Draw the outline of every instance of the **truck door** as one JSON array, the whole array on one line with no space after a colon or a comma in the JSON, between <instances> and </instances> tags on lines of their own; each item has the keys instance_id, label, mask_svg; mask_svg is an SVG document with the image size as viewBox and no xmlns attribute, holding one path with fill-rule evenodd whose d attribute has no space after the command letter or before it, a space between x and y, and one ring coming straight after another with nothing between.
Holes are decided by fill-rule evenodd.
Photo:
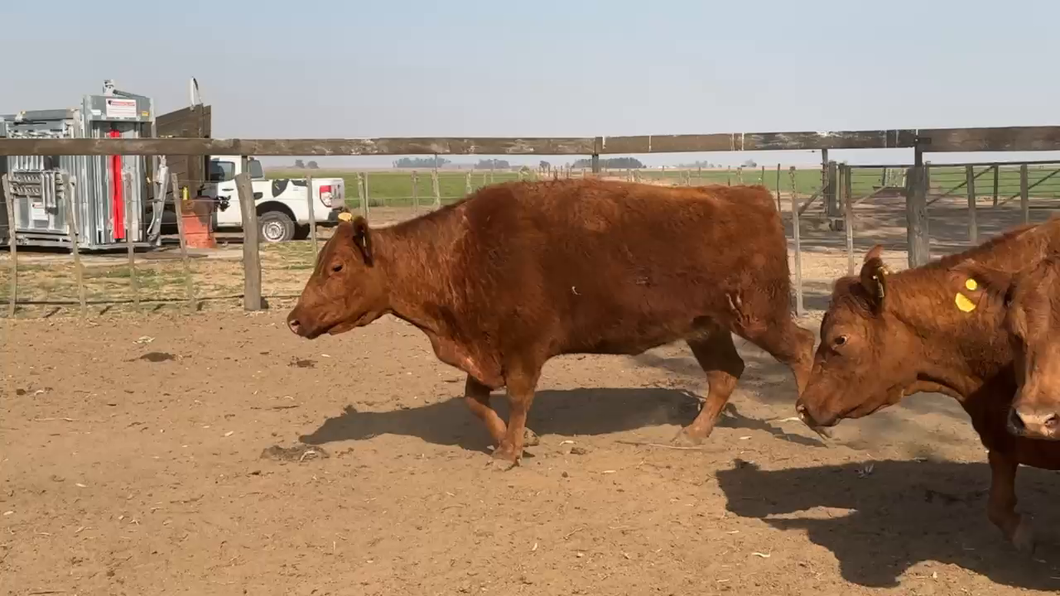
<instances>
[{"instance_id":1,"label":"truck door","mask_svg":"<svg viewBox=\"0 0 1060 596\"><path fill-rule=\"evenodd\" d=\"M240 164L231 159L223 158L210 159L209 166L209 180L216 185L217 198L221 203L216 214L217 227L241 226L241 214L235 178L239 172ZM227 202L227 207L222 212L221 208Z\"/></svg>"}]
</instances>

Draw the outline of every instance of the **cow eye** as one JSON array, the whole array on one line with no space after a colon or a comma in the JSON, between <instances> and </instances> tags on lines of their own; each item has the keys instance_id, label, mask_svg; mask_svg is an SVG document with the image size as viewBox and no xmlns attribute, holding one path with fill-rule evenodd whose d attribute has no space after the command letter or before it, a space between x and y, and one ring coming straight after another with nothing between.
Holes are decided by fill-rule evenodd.
<instances>
[{"instance_id":1,"label":"cow eye","mask_svg":"<svg viewBox=\"0 0 1060 596\"><path fill-rule=\"evenodd\" d=\"M333 265L332 264L331 271L335 273L336 273L340 272L343 268L343 264L342 263L338 263Z\"/></svg>"},{"instance_id":2,"label":"cow eye","mask_svg":"<svg viewBox=\"0 0 1060 596\"><path fill-rule=\"evenodd\" d=\"M836 337L833 343L837 347L842 346L846 344L848 340L848 336L844 335L839 335L841 336Z\"/></svg>"}]
</instances>

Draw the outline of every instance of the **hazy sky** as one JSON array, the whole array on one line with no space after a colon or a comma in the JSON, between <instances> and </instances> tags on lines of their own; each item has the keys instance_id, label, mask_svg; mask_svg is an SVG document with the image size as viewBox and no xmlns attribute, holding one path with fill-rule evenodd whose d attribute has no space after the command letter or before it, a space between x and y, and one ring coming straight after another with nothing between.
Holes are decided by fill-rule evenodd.
<instances>
[{"instance_id":1,"label":"hazy sky","mask_svg":"<svg viewBox=\"0 0 1060 596\"><path fill-rule=\"evenodd\" d=\"M214 137L572 136L1060 124L1060 79L1055 75L1060 51L1060 3L1055 0L990 2L982 0L784 1L711 2L703 0L517 2L395 0L374 2L187 0L176 3L140 3L129 9L81 0L13 3L2 10L0 112L74 106L83 94L100 92L103 79L115 78L118 88L153 96L160 113L187 105L188 77L198 77L204 101L213 105ZM708 160L737 163L750 156L764 163L816 162L820 156L808 152L734 155L653 155L643 161L654 164ZM858 163L909 161L911 150L833 152L833 158ZM394 157L345 159L348 164L380 165ZM938 162L967 157L934 155L928 159Z\"/></svg>"}]
</instances>

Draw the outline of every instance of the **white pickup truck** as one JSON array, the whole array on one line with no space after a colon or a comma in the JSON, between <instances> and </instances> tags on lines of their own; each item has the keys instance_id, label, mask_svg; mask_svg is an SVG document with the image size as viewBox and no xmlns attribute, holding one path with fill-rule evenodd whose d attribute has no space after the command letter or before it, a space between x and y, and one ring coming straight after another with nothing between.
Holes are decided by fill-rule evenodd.
<instances>
[{"instance_id":1,"label":"white pickup truck","mask_svg":"<svg viewBox=\"0 0 1060 596\"><path fill-rule=\"evenodd\" d=\"M266 179L260 162L251 157L247 162L256 202L260 240L267 242L280 242L296 239L306 239L309 235L309 204L306 193L306 179ZM217 199L219 203L216 214L215 227L219 230L242 229L242 215L238 200L235 177L242 172L242 156L211 156L209 163L209 184L203 194ZM345 193L344 180L340 178L312 178L313 214L318 224L336 224L338 213L345 207Z\"/></svg>"}]
</instances>

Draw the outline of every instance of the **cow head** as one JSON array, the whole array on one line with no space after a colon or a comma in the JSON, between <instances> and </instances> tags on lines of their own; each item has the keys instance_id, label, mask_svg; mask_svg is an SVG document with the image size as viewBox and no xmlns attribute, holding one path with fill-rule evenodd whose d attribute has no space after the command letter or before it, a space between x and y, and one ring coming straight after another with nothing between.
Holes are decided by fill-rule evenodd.
<instances>
[{"instance_id":1,"label":"cow head","mask_svg":"<svg viewBox=\"0 0 1060 596\"><path fill-rule=\"evenodd\" d=\"M1015 374L1018 388L1009 414L1008 429L1014 434L1031 438L1060 440L1060 343L1055 338L1060 329L1060 255L1052 254L1015 273L990 268L970 260L953 267L955 273L971 280L982 295L980 300L1003 310L1003 327L1013 349Z\"/></svg>"},{"instance_id":2,"label":"cow head","mask_svg":"<svg viewBox=\"0 0 1060 596\"><path fill-rule=\"evenodd\" d=\"M315 268L302 292L296 305L288 314L287 323L290 329L299 336L313 339L325 333L338 334L369 323L386 313L389 307L388 287L383 273L375 262L372 244L372 234L364 217L358 216L351 221L341 222L318 256Z\"/></svg>"},{"instance_id":3,"label":"cow head","mask_svg":"<svg viewBox=\"0 0 1060 596\"><path fill-rule=\"evenodd\" d=\"M883 248L876 246L866 255L859 277L845 277L836 281L830 304L821 324L821 342L816 351L812 371L806 388L796 403L796 409L801 419L812 428L834 426L840 419L862 417L899 401L907 388L916 383L916 371L907 364L918 357L919 344L913 330L900 322L888 307L892 297L888 295L887 270L880 256Z\"/></svg>"}]
</instances>

